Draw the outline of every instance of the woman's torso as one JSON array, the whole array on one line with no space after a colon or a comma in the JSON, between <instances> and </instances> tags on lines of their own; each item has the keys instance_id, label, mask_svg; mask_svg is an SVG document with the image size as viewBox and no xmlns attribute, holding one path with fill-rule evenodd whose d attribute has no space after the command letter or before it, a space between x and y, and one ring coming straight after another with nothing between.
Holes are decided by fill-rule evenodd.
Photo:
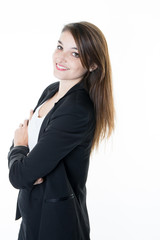
<instances>
[{"instance_id":1,"label":"woman's torso","mask_svg":"<svg viewBox=\"0 0 160 240\"><path fill-rule=\"evenodd\" d=\"M84 90L83 91L78 89L80 91L73 92L73 94L67 95L57 104L53 108L45 118L40 110L47 102L41 100L36 109L40 116L44 117L45 121L42 127L44 129L47 122L48 122L52 115L63 115L66 110L72 103L76 101L78 106L83 107L88 109L88 116L90 116L90 120L87 133L85 139L78 146L62 159L62 160L54 170L44 177L44 182L37 186L33 186L32 189L23 189L20 192L18 204L23 221L26 223L26 233L29 234L31 240L31 231L37 236L40 232L39 239L50 239L49 236L53 236L58 239L64 239L64 237L60 237L62 233L65 237L67 232L68 236L67 239L81 239L89 240L89 223L86 205L86 189L85 185L87 178L89 163L90 150L93 137L94 123L94 118L92 118L93 107L89 99ZM61 196L60 200L56 200L56 202L46 202L45 199L56 198ZM76 197L66 200L66 196L72 193ZM61 230L59 222L64 223L63 231ZM41 130L40 137L44 133ZM48 233L48 238L46 237L46 233ZM45 97L44 100L48 100ZM55 157L53 156L53 162ZM33 239L37 239L34 236Z\"/></svg>"}]
</instances>

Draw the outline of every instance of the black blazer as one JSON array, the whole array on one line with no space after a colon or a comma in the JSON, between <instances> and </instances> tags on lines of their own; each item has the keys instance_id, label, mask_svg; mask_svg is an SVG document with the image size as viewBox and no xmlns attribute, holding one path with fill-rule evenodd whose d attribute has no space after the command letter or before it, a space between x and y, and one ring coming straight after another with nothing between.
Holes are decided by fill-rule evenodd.
<instances>
[{"instance_id":1,"label":"black blazer","mask_svg":"<svg viewBox=\"0 0 160 240\"><path fill-rule=\"evenodd\" d=\"M90 240L90 228L88 214L86 204L86 183L88 171L90 153L95 127L95 115L93 103L82 81L72 87L55 105L46 116L43 122L40 130L37 145L29 152L29 147L21 146L11 147L8 155L9 177L11 183L15 188L20 189L18 197L17 206L16 219L22 217L22 221L18 240ZM34 110L45 101L53 96L59 90L59 82L55 82L47 87L42 94ZM40 177L44 177L44 183L37 185L32 184Z\"/></svg>"}]
</instances>

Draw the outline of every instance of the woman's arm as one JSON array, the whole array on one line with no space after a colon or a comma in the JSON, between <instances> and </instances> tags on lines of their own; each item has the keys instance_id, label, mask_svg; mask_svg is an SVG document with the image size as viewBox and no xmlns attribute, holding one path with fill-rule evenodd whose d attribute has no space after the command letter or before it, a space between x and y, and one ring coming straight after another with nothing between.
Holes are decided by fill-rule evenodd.
<instances>
[{"instance_id":1,"label":"woman's arm","mask_svg":"<svg viewBox=\"0 0 160 240\"><path fill-rule=\"evenodd\" d=\"M89 126L90 126L88 109L82 106L77 106L73 103L72 106L64 107L64 109L51 120L45 131L41 136L39 141L30 153L28 148L24 146L16 146L12 148L8 156L10 164L9 167L10 168L9 177L10 181L14 187L19 189L22 188L32 187L34 183L37 179L42 178L54 170L58 163L70 152L77 146L81 143L88 132Z\"/></svg>"},{"instance_id":2,"label":"woman's arm","mask_svg":"<svg viewBox=\"0 0 160 240\"><path fill-rule=\"evenodd\" d=\"M20 124L18 129L16 129L13 142L11 147L10 150L10 152L12 148L16 146L24 146L28 148L28 120L25 120L23 124ZM43 178L38 178L40 179L37 179L35 183L33 185L41 184L43 182ZM33 115L33 110L31 110L30 113L29 121L30 121ZM29 149L26 150L29 151Z\"/></svg>"}]
</instances>

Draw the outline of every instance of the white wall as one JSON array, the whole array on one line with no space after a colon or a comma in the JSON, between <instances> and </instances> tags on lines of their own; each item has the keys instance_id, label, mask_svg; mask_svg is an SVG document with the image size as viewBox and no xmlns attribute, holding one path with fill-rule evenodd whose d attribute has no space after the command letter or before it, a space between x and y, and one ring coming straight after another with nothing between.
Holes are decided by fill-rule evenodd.
<instances>
[{"instance_id":1,"label":"white wall","mask_svg":"<svg viewBox=\"0 0 160 240\"><path fill-rule=\"evenodd\" d=\"M14 222L16 201L18 191L11 186L8 179L7 154L13 137L14 131L23 120L28 117L30 109L34 107L41 93L45 87L55 80L53 76L52 55L62 27L66 23L84 20L94 23L104 32L108 43L113 73L113 82L116 113L116 130L105 146L103 141L98 152L94 152L91 158L87 186L88 190L87 199L91 228L91 240L160 240L160 162L159 142L160 136L160 113L159 109L160 97L160 66L160 22L158 1L137 0L107 1L100 0L96 2L83 0L78 2L73 0L63 1L18 0L10 1L0 1L0 107L1 111L0 124L0 131L1 135L0 142L1 169L0 180L1 195L0 200L0 239L12 240L17 239L20 221Z\"/></svg>"}]
</instances>

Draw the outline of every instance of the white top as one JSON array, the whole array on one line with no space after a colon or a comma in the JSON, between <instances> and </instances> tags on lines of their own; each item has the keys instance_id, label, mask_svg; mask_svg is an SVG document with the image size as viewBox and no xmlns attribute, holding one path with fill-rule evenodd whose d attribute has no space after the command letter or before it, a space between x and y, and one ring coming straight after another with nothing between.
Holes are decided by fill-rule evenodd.
<instances>
[{"instance_id":1,"label":"white top","mask_svg":"<svg viewBox=\"0 0 160 240\"><path fill-rule=\"evenodd\" d=\"M30 151L32 150L37 143L40 129L43 121L45 117L46 116L40 117L38 117L39 108L43 105L43 104L39 106L36 110L32 116L31 120L29 121L28 128L28 146Z\"/></svg>"}]
</instances>

